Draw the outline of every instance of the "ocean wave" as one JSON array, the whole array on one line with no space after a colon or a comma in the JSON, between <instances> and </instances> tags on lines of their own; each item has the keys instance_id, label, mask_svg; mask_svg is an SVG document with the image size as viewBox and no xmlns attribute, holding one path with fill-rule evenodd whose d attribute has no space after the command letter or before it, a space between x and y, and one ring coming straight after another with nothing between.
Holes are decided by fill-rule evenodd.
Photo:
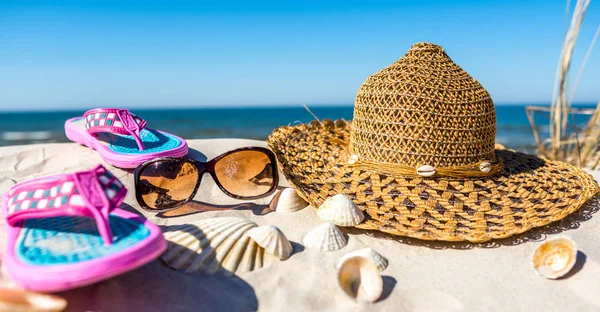
<instances>
[{"instance_id":1,"label":"ocean wave","mask_svg":"<svg viewBox=\"0 0 600 312\"><path fill-rule=\"evenodd\" d=\"M9 141L35 140L46 140L52 137L52 131L8 131L1 133L0 137L2 140Z\"/></svg>"}]
</instances>

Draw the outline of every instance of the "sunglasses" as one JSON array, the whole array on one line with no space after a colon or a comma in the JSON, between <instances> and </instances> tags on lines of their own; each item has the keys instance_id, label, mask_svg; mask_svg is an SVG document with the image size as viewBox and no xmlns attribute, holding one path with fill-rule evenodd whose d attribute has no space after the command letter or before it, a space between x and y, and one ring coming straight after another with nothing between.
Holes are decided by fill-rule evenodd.
<instances>
[{"instance_id":1,"label":"sunglasses","mask_svg":"<svg viewBox=\"0 0 600 312\"><path fill-rule=\"evenodd\" d=\"M238 199L255 199L269 195L276 190L278 183L278 174L275 156L269 149L260 147L245 147L227 152L207 162L202 162L185 158L170 157L158 158L142 164L136 168L134 173L136 198L141 207L148 210L158 211L176 208L188 203L195 195L199 187L203 174L209 173L220 189L229 196Z\"/></svg>"}]
</instances>

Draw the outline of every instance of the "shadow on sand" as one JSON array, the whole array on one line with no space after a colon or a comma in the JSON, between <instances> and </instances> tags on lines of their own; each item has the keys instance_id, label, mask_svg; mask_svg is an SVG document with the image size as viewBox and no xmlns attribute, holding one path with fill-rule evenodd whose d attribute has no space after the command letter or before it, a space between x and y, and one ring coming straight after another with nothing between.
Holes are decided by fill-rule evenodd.
<instances>
[{"instance_id":1,"label":"shadow on sand","mask_svg":"<svg viewBox=\"0 0 600 312\"><path fill-rule=\"evenodd\" d=\"M187 274L172 270L157 260L136 270L93 285L60 293L69 303L67 311L218 311L256 311L258 307L258 300L253 288L243 280L235 276L212 275L203 273Z\"/></svg>"},{"instance_id":2,"label":"shadow on sand","mask_svg":"<svg viewBox=\"0 0 600 312\"><path fill-rule=\"evenodd\" d=\"M238 204L224 205L210 204L205 202L195 201L190 201L184 205L175 209L158 213L156 216L162 218L172 218L185 216L203 212L212 211L241 210L251 210L254 215L265 215L276 210L272 202L266 205L251 203L250 202Z\"/></svg>"}]
</instances>

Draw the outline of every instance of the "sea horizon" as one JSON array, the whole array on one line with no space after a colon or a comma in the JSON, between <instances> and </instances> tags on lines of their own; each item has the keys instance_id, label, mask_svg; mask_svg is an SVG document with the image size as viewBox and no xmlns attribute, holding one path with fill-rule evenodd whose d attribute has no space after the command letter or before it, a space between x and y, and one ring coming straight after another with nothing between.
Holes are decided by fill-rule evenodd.
<instances>
[{"instance_id":1,"label":"sea horizon","mask_svg":"<svg viewBox=\"0 0 600 312\"><path fill-rule=\"evenodd\" d=\"M315 104L295 103L289 103L285 104L277 103L268 103L266 104L214 104L192 105L171 105L167 106L149 105L123 105L101 106L85 106L81 109L67 106L62 106L51 108L45 105L37 107L35 106L30 106L23 108L0 107L0 115L5 114L30 113L61 112L77 112L99 107L103 107L126 108L132 111L159 111L182 110L211 109L244 109L277 108L304 108L305 104L310 110L314 107L328 108L329 107L353 107L354 103L319 103ZM522 107L531 106L550 106L551 102L528 102L524 103L518 102L503 102L501 103L494 103L495 107L516 106ZM572 107L594 107L598 104L594 102L578 102L572 104Z\"/></svg>"},{"instance_id":2,"label":"sea horizon","mask_svg":"<svg viewBox=\"0 0 600 312\"><path fill-rule=\"evenodd\" d=\"M161 130L178 135L186 139L229 138L239 138L265 140L274 129L281 126L309 122L314 119L313 114L320 119L352 119L353 104L329 105L309 105L310 113L303 105L289 106L266 105L261 106L196 107L192 108L181 107L167 108L131 108L132 112L147 120L149 128ZM64 133L64 121L73 117L81 116L86 110L63 109L51 111L35 110L13 111L0 111L0 146L46 143L58 143L69 142ZM532 129L525 111L525 106L550 106L542 104L496 104L497 122L497 142L513 149L530 153L535 152L535 142ZM537 116L536 123L542 137L548 134L548 128L543 125L548 121L542 116ZM595 107L595 104L579 103L573 107ZM587 120L578 118L578 124Z\"/></svg>"}]
</instances>

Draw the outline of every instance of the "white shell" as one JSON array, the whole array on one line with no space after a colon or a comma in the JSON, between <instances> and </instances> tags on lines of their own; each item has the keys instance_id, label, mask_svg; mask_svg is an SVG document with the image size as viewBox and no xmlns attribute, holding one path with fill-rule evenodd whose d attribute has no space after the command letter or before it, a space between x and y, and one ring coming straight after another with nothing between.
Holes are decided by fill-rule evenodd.
<instances>
[{"instance_id":1,"label":"white shell","mask_svg":"<svg viewBox=\"0 0 600 312\"><path fill-rule=\"evenodd\" d=\"M355 154L351 155L348 159L348 164L355 164L358 160L358 155Z\"/></svg>"},{"instance_id":2,"label":"white shell","mask_svg":"<svg viewBox=\"0 0 600 312\"><path fill-rule=\"evenodd\" d=\"M340 231L338 227L332 223L327 222L320 225L316 227L307 233L303 240L304 245L309 248L318 249L325 251L333 251L338 250L342 248L347 245L347 240L344 234Z\"/></svg>"},{"instance_id":3,"label":"white shell","mask_svg":"<svg viewBox=\"0 0 600 312\"><path fill-rule=\"evenodd\" d=\"M435 170L433 166L428 165L424 165L417 168L417 174L424 177L430 177L434 175L435 174Z\"/></svg>"},{"instance_id":4,"label":"white shell","mask_svg":"<svg viewBox=\"0 0 600 312\"><path fill-rule=\"evenodd\" d=\"M307 202L299 196L296 190L292 188L284 188L280 193L279 198L277 203L276 212L295 212L303 209L308 206Z\"/></svg>"},{"instance_id":5,"label":"white shell","mask_svg":"<svg viewBox=\"0 0 600 312\"><path fill-rule=\"evenodd\" d=\"M276 258L269 254L253 240L248 235L248 230L258 227L255 223L242 218L225 217L207 219L188 224L166 227L163 231L164 236L168 243L167 251L160 257L171 268L189 273L200 271L213 273L221 268L232 273L249 272L260 268Z\"/></svg>"},{"instance_id":6,"label":"white shell","mask_svg":"<svg viewBox=\"0 0 600 312\"><path fill-rule=\"evenodd\" d=\"M324 221L333 223L337 225L346 227L350 226L354 226L360 223L364 220L364 214L348 196L343 194L338 194L329 198L321 205L317 211L317 214L320 219Z\"/></svg>"},{"instance_id":7,"label":"white shell","mask_svg":"<svg viewBox=\"0 0 600 312\"><path fill-rule=\"evenodd\" d=\"M339 260L338 264L338 268L340 268L343 262L348 259L354 257L363 257L369 260L374 264L375 264L380 271L384 271L388 265L388 260L380 254L371 248L366 248L360 249L349 253L345 255Z\"/></svg>"},{"instance_id":8,"label":"white shell","mask_svg":"<svg viewBox=\"0 0 600 312\"><path fill-rule=\"evenodd\" d=\"M479 167L481 172L487 173L491 171L491 163L489 162L482 162Z\"/></svg>"},{"instance_id":9,"label":"white shell","mask_svg":"<svg viewBox=\"0 0 600 312\"><path fill-rule=\"evenodd\" d=\"M536 270L539 275L551 279L556 279L561 277L568 273L572 269L576 262L577 249L575 243L569 238L565 236L560 236L548 240L539 245L534 252L531 259L532 263L532 267Z\"/></svg>"},{"instance_id":10,"label":"white shell","mask_svg":"<svg viewBox=\"0 0 600 312\"><path fill-rule=\"evenodd\" d=\"M359 302L374 302L378 300L383 292L383 281L379 270L376 265L364 257L358 256L347 258L341 265L338 270L338 282L343 291L349 296Z\"/></svg>"},{"instance_id":11,"label":"white shell","mask_svg":"<svg viewBox=\"0 0 600 312\"><path fill-rule=\"evenodd\" d=\"M291 244L287 238L278 227L274 226L260 226L248 230L248 236L252 239L267 252L277 257L281 260L285 260L289 258L293 252L293 248Z\"/></svg>"},{"instance_id":12,"label":"white shell","mask_svg":"<svg viewBox=\"0 0 600 312\"><path fill-rule=\"evenodd\" d=\"M5 288L0 288L0 311L12 311L35 312L56 312L63 311L67 306L67 301L64 299L55 295L43 294L21 290Z\"/></svg>"}]
</instances>

